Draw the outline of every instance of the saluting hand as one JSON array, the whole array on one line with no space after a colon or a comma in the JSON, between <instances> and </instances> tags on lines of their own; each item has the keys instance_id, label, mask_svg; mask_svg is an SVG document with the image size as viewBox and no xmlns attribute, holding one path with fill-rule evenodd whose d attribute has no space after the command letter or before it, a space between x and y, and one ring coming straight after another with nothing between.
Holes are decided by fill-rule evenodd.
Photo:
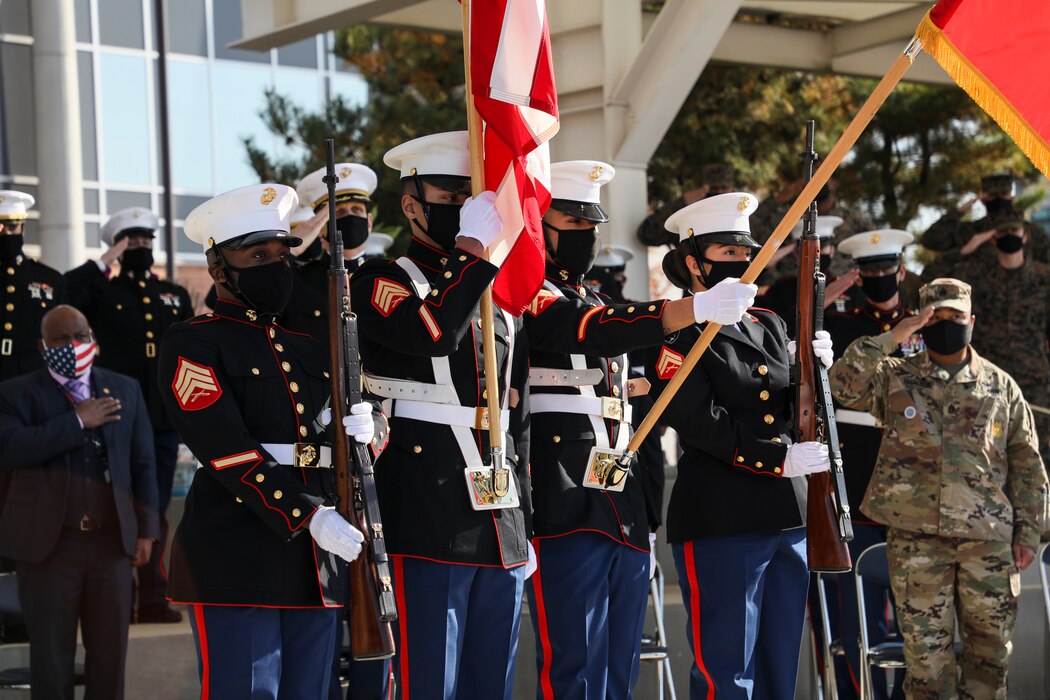
<instances>
[{"instance_id":1,"label":"saluting hand","mask_svg":"<svg viewBox=\"0 0 1050 700\"><path fill-rule=\"evenodd\" d=\"M899 344L903 343L906 339L928 324L933 315L933 307L928 307L918 314L914 316L904 318L893 328L892 333L895 341Z\"/></svg>"},{"instance_id":2,"label":"saluting hand","mask_svg":"<svg viewBox=\"0 0 1050 700\"><path fill-rule=\"evenodd\" d=\"M85 429L93 429L107 423L121 420L119 413L122 405L118 399L106 397L105 398L87 399L77 404L75 411Z\"/></svg>"},{"instance_id":3,"label":"saluting hand","mask_svg":"<svg viewBox=\"0 0 1050 700\"><path fill-rule=\"evenodd\" d=\"M129 241L129 237L124 237L112 245L101 257L101 261L108 267L113 264L127 248Z\"/></svg>"},{"instance_id":4,"label":"saluting hand","mask_svg":"<svg viewBox=\"0 0 1050 700\"><path fill-rule=\"evenodd\" d=\"M974 234L971 238L960 250L960 255L965 256L971 255L974 252L994 236L997 230L993 228L985 231Z\"/></svg>"}]
</instances>

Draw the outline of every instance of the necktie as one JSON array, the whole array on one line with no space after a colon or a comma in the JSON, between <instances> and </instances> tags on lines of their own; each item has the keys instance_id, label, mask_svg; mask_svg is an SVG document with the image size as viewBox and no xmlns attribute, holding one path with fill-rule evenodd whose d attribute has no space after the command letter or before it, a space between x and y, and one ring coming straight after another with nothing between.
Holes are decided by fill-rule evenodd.
<instances>
[{"instance_id":1,"label":"necktie","mask_svg":"<svg viewBox=\"0 0 1050 700\"><path fill-rule=\"evenodd\" d=\"M89 390L87 385L83 382L77 379L73 379L66 383L65 387L74 400L74 402L78 404L88 398L89 398Z\"/></svg>"}]
</instances>

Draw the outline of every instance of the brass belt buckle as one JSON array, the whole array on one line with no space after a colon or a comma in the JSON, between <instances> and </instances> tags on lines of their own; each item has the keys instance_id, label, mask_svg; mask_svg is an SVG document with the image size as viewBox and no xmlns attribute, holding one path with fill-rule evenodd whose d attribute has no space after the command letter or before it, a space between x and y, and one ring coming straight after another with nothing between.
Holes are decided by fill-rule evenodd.
<instances>
[{"instance_id":1,"label":"brass belt buckle","mask_svg":"<svg viewBox=\"0 0 1050 700\"><path fill-rule=\"evenodd\" d=\"M621 421L623 417L623 407L621 399L610 397L601 397L602 401L602 417L607 419Z\"/></svg>"},{"instance_id":2,"label":"brass belt buckle","mask_svg":"<svg viewBox=\"0 0 1050 700\"><path fill-rule=\"evenodd\" d=\"M490 423L488 407L476 407L475 426L475 430L488 430L490 427Z\"/></svg>"},{"instance_id":3,"label":"brass belt buckle","mask_svg":"<svg viewBox=\"0 0 1050 700\"><path fill-rule=\"evenodd\" d=\"M90 516L85 514L79 521L79 529L86 532L96 530L100 527L97 522L93 520Z\"/></svg>"},{"instance_id":4,"label":"brass belt buckle","mask_svg":"<svg viewBox=\"0 0 1050 700\"><path fill-rule=\"evenodd\" d=\"M156 357L156 346L155 342L147 342L145 348L146 358L152 358Z\"/></svg>"},{"instance_id":5,"label":"brass belt buckle","mask_svg":"<svg viewBox=\"0 0 1050 700\"><path fill-rule=\"evenodd\" d=\"M318 452L315 444L296 442L293 446L293 466L298 467L311 467L316 466L318 459Z\"/></svg>"},{"instance_id":6,"label":"brass belt buckle","mask_svg":"<svg viewBox=\"0 0 1050 700\"><path fill-rule=\"evenodd\" d=\"M0 343L0 355L7 356L12 355L13 349L13 341L9 338L4 338Z\"/></svg>"}]
</instances>

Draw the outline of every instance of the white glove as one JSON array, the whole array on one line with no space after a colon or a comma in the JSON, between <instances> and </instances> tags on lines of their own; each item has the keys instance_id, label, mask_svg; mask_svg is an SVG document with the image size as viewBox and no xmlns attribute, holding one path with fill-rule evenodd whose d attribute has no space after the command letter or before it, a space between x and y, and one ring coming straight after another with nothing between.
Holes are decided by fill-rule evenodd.
<instances>
[{"instance_id":1,"label":"white glove","mask_svg":"<svg viewBox=\"0 0 1050 700\"><path fill-rule=\"evenodd\" d=\"M830 368L834 361L833 343L828 332L822 330L816 332L812 343L813 353L821 362L826 368ZM789 364L793 364L797 350L797 343L793 340L788 341L787 349L789 356Z\"/></svg>"},{"instance_id":2,"label":"white glove","mask_svg":"<svg viewBox=\"0 0 1050 700\"><path fill-rule=\"evenodd\" d=\"M347 435L353 437L356 442L364 444L371 442L375 428L372 416L373 406L365 401L350 406L350 413L343 418L343 425Z\"/></svg>"},{"instance_id":3,"label":"white glove","mask_svg":"<svg viewBox=\"0 0 1050 700\"><path fill-rule=\"evenodd\" d=\"M753 284L741 284L737 278L726 278L708 290L694 294L693 299L694 317L697 323L712 322L722 325L730 325L739 322L748 308L753 305L754 299L757 292L757 286Z\"/></svg>"},{"instance_id":4,"label":"white glove","mask_svg":"<svg viewBox=\"0 0 1050 700\"><path fill-rule=\"evenodd\" d=\"M826 444L810 441L793 444L788 446L782 474L783 478L790 478L828 471L830 470L830 461L828 448Z\"/></svg>"},{"instance_id":5,"label":"white glove","mask_svg":"<svg viewBox=\"0 0 1050 700\"><path fill-rule=\"evenodd\" d=\"M834 362L833 342L828 332L823 330L816 331L812 345L814 355L819 358L825 368L830 368Z\"/></svg>"},{"instance_id":6,"label":"white glove","mask_svg":"<svg viewBox=\"0 0 1050 700\"><path fill-rule=\"evenodd\" d=\"M309 524L309 532L319 547L338 556L348 562L354 561L361 553L364 540L362 533L337 512L334 507L326 506L320 506L311 518Z\"/></svg>"},{"instance_id":7,"label":"white glove","mask_svg":"<svg viewBox=\"0 0 1050 700\"><path fill-rule=\"evenodd\" d=\"M648 536L649 538L650 549L649 556L649 577L650 581L654 577L656 570L656 564L655 547L657 536L655 532L650 532Z\"/></svg>"},{"instance_id":8,"label":"white glove","mask_svg":"<svg viewBox=\"0 0 1050 700\"><path fill-rule=\"evenodd\" d=\"M495 193L491 191L484 191L475 198L471 197L466 199L460 211L460 231L456 237L468 237L479 241L486 249L496 240L502 229L502 220L495 206Z\"/></svg>"},{"instance_id":9,"label":"white glove","mask_svg":"<svg viewBox=\"0 0 1050 700\"><path fill-rule=\"evenodd\" d=\"M531 542L527 542L528 554L528 559L524 569L524 579L526 580L532 576L538 569L538 563L534 548Z\"/></svg>"}]
</instances>

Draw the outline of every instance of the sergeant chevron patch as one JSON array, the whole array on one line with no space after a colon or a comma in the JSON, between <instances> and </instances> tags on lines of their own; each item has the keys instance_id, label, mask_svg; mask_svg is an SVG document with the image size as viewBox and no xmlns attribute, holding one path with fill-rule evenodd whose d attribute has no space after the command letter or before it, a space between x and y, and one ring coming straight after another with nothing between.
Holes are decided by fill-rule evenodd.
<instances>
[{"instance_id":1,"label":"sergeant chevron patch","mask_svg":"<svg viewBox=\"0 0 1050 700\"><path fill-rule=\"evenodd\" d=\"M537 316L541 313L557 299L558 295L546 289L541 289L537 295L530 304L526 307L526 311L533 316Z\"/></svg>"},{"instance_id":2,"label":"sergeant chevron patch","mask_svg":"<svg viewBox=\"0 0 1050 700\"><path fill-rule=\"evenodd\" d=\"M172 386L173 391L181 408L185 411L195 411L205 409L219 399L222 394L222 390L218 383L213 370L209 367L195 363L180 356Z\"/></svg>"},{"instance_id":3,"label":"sergeant chevron patch","mask_svg":"<svg viewBox=\"0 0 1050 700\"><path fill-rule=\"evenodd\" d=\"M682 364L684 360L684 355L676 352L665 346L662 348L656 364L657 376L663 380L667 380L674 376L678 369Z\"/></svg>"},{"instance_id":4,"label":"sergeant chevron patch","mask_svg":"<svg viewBox=\"0 0 1050 700\"><path fill-rule=\"evenodd\" d=\"M384 317L388 317L402 300L410 295L409 290L404 286L386 279L379 279L375 281L371 303Z\"/></svg>"}]
</instances>

